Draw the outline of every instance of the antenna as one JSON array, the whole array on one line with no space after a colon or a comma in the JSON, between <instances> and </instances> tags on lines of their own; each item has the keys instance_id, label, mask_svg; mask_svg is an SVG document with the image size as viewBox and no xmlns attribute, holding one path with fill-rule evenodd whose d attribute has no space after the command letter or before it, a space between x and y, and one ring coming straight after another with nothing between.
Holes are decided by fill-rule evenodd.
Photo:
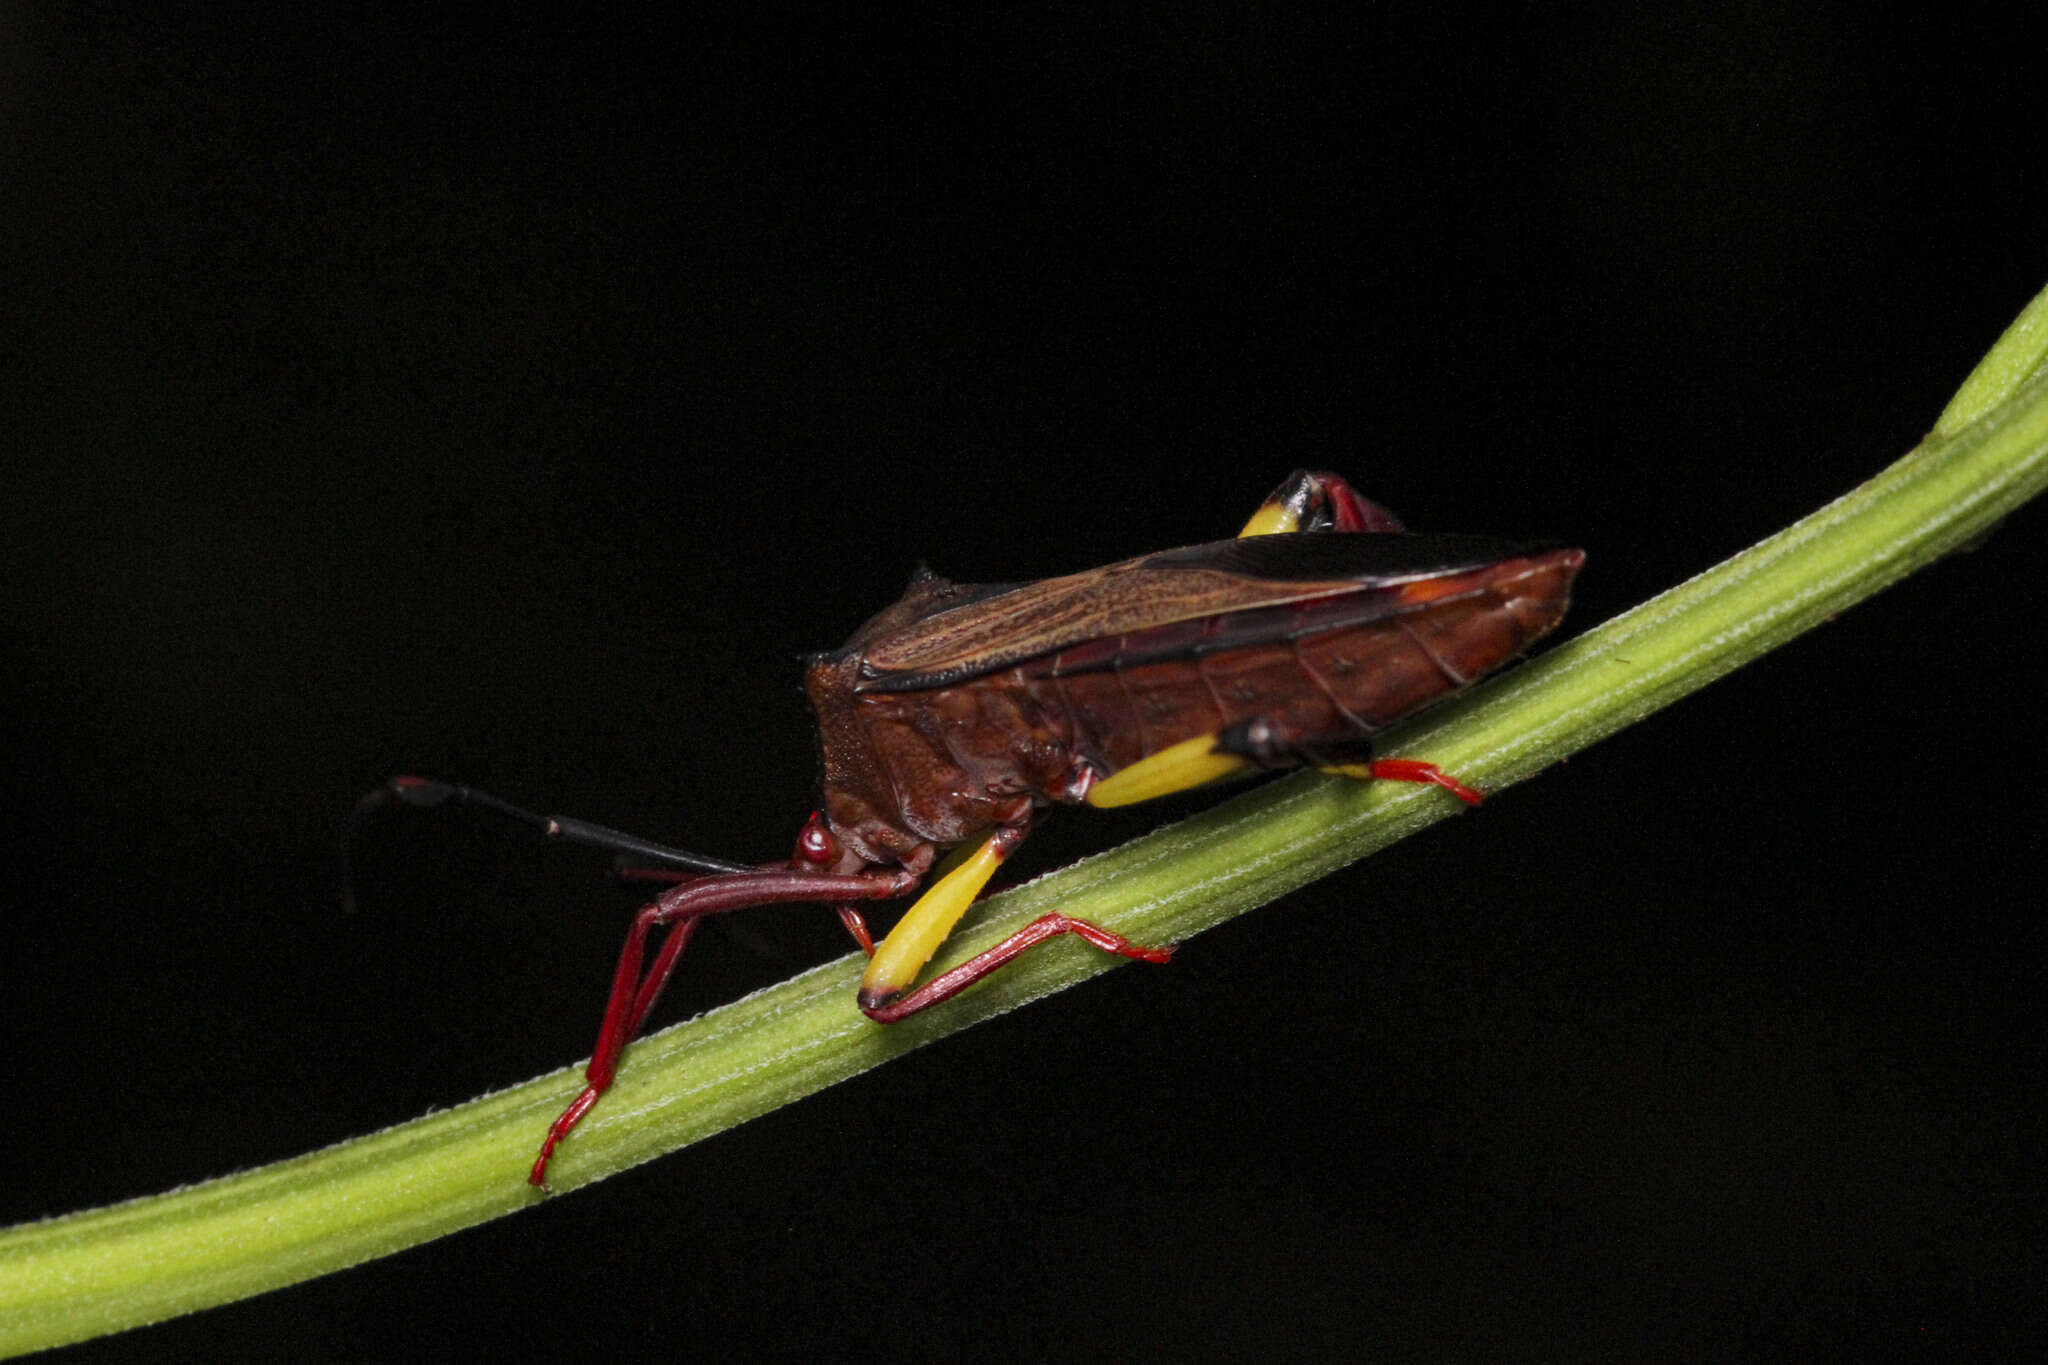
<instances>
[{"instance_id":1,"label":"antenna","mask_svg":"<svg viewBox=\"0 0 2048 1365\"><path fill-rule=\"evenodd\" d=\"M364 821L393 803L429 809L449 805L475 807L539 830L546 837L613 852L621 875L631 875L638 866L711 874L754 873L760 868L670 847L584 820L530 811L489 793L467 786L402 774L369 792L357 802L345 826L341 854L342 898L346 909L353 909L350 855Z\"/></svg>"}]
</instances>

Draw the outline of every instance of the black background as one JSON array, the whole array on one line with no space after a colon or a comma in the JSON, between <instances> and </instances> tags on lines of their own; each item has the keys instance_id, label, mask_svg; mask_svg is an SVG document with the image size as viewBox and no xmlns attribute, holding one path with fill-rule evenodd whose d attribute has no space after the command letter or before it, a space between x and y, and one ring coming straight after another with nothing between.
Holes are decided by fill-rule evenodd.
<instances>
[{"instance_id":1,"label":"black background","mask_svg":"<svg viewBox=\"0 0 2048 1365\"><path fill-rule=\"evenodd\" d=\"M1421 528L1569 538L1591 555L1569 630L1592 625L1817 507L1912 446L1981 352L2048 277L2038 70L2014 35L1876 20L1860 7L1706 7L1499 22L1177 8L1115 25L1079 7L989 15L760 12L741 25L587 18L555 27L289 15L171 21L16 6L0 58L6 637L5 1209L10 1222L143 1194L297 1153L519 1080L584 1054L630 899L587 858L460 818L383 821L365 840L362 911L335 912L328 859L341 815L383 775L420 770L739 858L780 855L810 806L813 752L794 658L837 642L924 560L963 580L1026 579L1227 533L1290 467L1337 467ZM78 1350L95 1358L664 1357L890 1352L983 1358L1677 1356L1936 1359L2018 1350L2043 1331L2042 713L2035 653L2047 521L2029 508L1987 542L1493 804L1191 944L1169 970L1124 970L597 1188L374 1265ZM772 911L700 942L665 1010L674 1019L841 951L828 914ZM1039 870L1157 822L1064 815L1032 851Z\"/></svg>"}]
</instances>

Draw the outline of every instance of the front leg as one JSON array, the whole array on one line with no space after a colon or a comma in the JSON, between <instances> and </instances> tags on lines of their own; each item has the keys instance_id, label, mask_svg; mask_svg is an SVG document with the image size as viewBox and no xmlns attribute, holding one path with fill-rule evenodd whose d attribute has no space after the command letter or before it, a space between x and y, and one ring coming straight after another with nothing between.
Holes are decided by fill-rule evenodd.
<instances>
[{"instance_id":1,"label":"front leg","mask_svg":"<svg viewBox=\"0 0 2048 1365\"><path fill-rule=\"evenodd\" d=\"M702 918L759 905L823 900L842 903L862 899L886 899L906 893L917 881L908 871L835 875L772 865L762 868L698 878L663 893L634 916L619 957L600 1032L585 1072L586 1086L550 1127L528 1177L531 1184L546 1190L546 1172L556 1149L612 1084L623 1052L659 999L684 947ZM643 966L650 933L665 926L668 931L650 965Z\"/></svg>"}]
</instances>

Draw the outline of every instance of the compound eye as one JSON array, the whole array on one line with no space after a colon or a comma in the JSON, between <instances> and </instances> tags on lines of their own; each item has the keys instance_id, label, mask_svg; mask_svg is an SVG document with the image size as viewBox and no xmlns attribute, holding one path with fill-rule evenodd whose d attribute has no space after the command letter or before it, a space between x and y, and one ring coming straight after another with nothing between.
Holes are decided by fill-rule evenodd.
<instances>
[{"instance_id":1,"label":"compound eye","mask_svg":"<svg viewBox=\"0 0 2048 1365\"><path fill-rule=\"evenodd\" d=\"M795 854L797 861L822 868L838 861L840 854L839 842L829 829L820 812L813 812L797 838Z\"/></svg>"}]
</instances>

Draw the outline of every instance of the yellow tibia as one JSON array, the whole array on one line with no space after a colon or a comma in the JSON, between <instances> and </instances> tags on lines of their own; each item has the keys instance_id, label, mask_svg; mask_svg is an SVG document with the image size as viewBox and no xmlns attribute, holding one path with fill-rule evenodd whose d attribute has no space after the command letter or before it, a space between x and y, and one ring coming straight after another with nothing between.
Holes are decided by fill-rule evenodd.
<instances>
[{"instance_id":1,"label":"yellow tibia","mask_svg":"<svg viewBox=\"0 0 2048 1365\"><path fill-rule=\"evenodd\" d=\"M1196 787L1249 770L1253 766L1248 760L1233 754L1215 752L1215 735L1203 735L1175 744L1095 783L1085 799L1088 804L1105 808L1132 804Z\"/></svg>"},{"instance_id":2,"label":"yellow tibia","mask_svg":"<svg viewBox=\"0 0 2048 1365\"><path fill-rule=\"evenodd\" d=\"M1300 520L1297 514L1283 503L1271 501L1261 506L1248 521L1239 534L1239 538L1259 535L1296 532L1300 530Z\"/></svg>"},{"instance_id":3,"label":"yellow tibia","mask_svg":"<svg viewBox=\"0 0 2048 1365\"><path fill-rule=\"evenodd\" d=\"M995 833L971 854L938 879L898 922L872 957L860 984L863 997L887 998L908 989L1001 863L1004 855L995 847L1002 831Z\"/></svg>"}]
</instances>

